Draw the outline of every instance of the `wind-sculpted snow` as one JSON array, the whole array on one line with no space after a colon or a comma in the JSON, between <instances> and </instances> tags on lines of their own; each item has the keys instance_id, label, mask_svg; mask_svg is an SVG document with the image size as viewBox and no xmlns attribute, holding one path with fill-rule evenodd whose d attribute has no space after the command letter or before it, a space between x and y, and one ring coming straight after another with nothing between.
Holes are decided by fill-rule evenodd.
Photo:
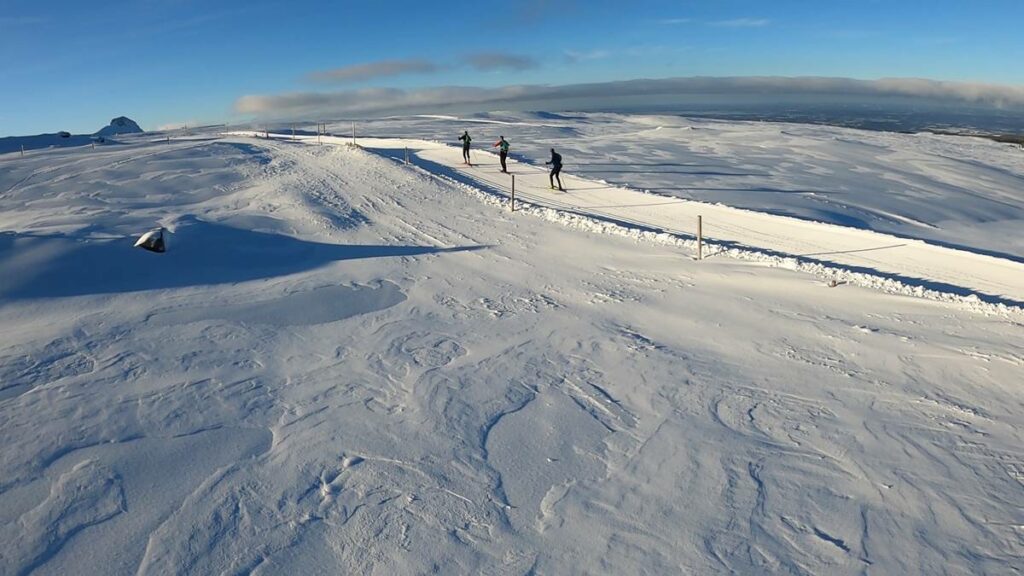
<instances>
[{"instance_id":1,"label":"wind-sculpted snow","mask_svg":"<svg viewBox=\"0 0 1024 576\"><path fill-rule=\"evenodd\" d=\"M42 565L80 531L108 520L124 511L124 498L121 479L110 470L89 460L85 460L53 481L49 496L32 509L21 516L16 524L6 524L2 530L5 550L3 560L7 567L20 569L18 573L27 574Z\"/></svg>"},{"instance_id":2,"label":"wind-sculpted snow","mask_svg":"<svg viewBox=\"0 0 1024 576\"><path fill-rule=\"evenodd\" d=\"M155 325L169 322L182 323L214 319L232 322L258 322L278 326L310 325L333 322L354 316L388 308L405 300L405 296L396 285L388 281L382 281L376 286L326 286L309 290L292 292L274 299L238 304L222 304L217 306L162 312L149 318Z\"/></svg>"},{"instance_id":3,"label":"wind-sculpted snow","mask_svg":"<svg viewBox=\"0 0 1024 576\"><path fill-rule=\"evenodd\" d=\"M692 259L691 245L657 241L656 236L593 233L633 228L539 204L514 213L485 187L395 162L398 153L264 138L229 137L203 141L140 142L102 150L52 150L0 162L0 278L0 525L2 574L1012 574L1021 568L1024 410L1019 391L1024 327L1015 313L983 315L962 303L915 298L843 284L831 289L816 277L754 259ZM136 235L156 225L173 230L169 252L157 254L130 248Z\"/></svg>"}]
</instances>

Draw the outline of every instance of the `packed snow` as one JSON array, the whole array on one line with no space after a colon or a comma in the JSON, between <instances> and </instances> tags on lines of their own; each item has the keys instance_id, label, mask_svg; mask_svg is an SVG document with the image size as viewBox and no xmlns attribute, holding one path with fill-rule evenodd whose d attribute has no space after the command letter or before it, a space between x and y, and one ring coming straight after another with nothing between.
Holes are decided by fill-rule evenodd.
<instances>
[{"instance_id":1,"label":"packed snow","mask_svg":"<svg viewBox=\"0 0 1024 576\"><path fill-rule=\"evenodd\" d=\"M484 145L498 129L512 142L522 206L511 212L495 156L478 154L478 167L460 167L454 137L433 118L390 119L370 138L303 138L200 134L188 139L128 138L122 146L56 149L0 156L0 451L0 574L588 573L893 574L1012 574L1024 571L1023 313L1019 307L1019 240L978 223L1019 219L1019 166L995 144L786 125L790 129L884 144L896 158L932 158L934 147L973 146L978 162L961 164L955 178L977 183L988 213L961 213L967 194L935 183L952 179L945 164L910 163L928 192L878 200L872 187L890 176L879 164L812 172L827 163L813 147L761 140L770 125L715 123L724 144L699 151L704 161L762 169L782 154L792 157L792 176L747 177L750 188L850 187L832 219L812 217L809 200L776 205L777 197L689 198L692 174L636 175L587 173L584 156L649 154L644 133L628 134L630 126L666 123L657 117L600 117L607 133L534 141L530 152L506 125L479 130ZM656 219L686 205L680 199L735 205L764 232L809 228L810 232L760 240L711 235L711 256L697 261L688 223L669 229ZM894 235L928 258L909 271L886 249L872 263L787 249L829 229L852 251L869 235ZM847 231L842 214L899 214L926 203L944 214L919 234L873 215ZM563 150L569 191L562 198L542 188L547 147ZM948 296L924 298L855 281L829 285L843 271ZM653 203L649 178L674 179L665 209L628 210L635 195ZM165 254L133 248L140 235L162 226L169 236ZM662 163L695 162L692 141L658 153ZM700 184L728 188L737 176L704 174ZM933 250L971 265L972 271L946 269ZM543 130L561 131L575 121L552 115ZM629 200L613 215L608 196ZM618 121L617 152L607 141Z\"/></svg>"}]
</instances>

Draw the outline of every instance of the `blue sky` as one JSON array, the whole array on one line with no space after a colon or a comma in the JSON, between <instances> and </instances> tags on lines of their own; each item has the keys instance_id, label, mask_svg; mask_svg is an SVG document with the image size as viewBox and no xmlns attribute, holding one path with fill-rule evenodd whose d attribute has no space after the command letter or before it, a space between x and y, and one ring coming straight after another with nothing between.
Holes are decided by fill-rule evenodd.
<instances>
[{"instance_id":1,"label":"blue sky","mask_svg":"<svg viewBox=\"0 0 1024 576\"><path fill-rule=\"evenodd\" d=\"M699 76L821 76L866 79L901 77L1024 86L1024 3L1020 0L814 0L623 1L525 0L502 2L347 1L339 2L232 0L45 1L4 0L0 18L0 136L58 131L93 132L118 114L134 118L146 129L187 121L218 122L241 119L238 99L252 95L318 94L386 87L410 91L441 86L499 87L512 85L596 83L630 79Z\"/></svg>"}]
</instances>

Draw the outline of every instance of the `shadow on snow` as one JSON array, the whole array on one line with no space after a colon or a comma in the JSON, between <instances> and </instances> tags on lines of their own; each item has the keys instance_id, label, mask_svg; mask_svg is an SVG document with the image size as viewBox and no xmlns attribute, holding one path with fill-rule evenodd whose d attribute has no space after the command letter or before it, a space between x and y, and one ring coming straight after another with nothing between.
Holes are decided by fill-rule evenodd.
<instances>
[{"instance_id":1,"label":"shadow on snow","mask_svg":"<svg viewBox=\"0 0 1024 576\"><path fill-rule=\"evenodd\" d=\"M445 248L428 246L340 245L311 242L283 235L246 230L189 217L180 222L171 238L168 253L156 254L132 247L136 238L99 239L70 236L0 232L0 300L107 294L241 282L287 275L312 270L335 262L358 259L412 256L476 250L487 247L482 245Z\"/></svg>"}]
</instances>

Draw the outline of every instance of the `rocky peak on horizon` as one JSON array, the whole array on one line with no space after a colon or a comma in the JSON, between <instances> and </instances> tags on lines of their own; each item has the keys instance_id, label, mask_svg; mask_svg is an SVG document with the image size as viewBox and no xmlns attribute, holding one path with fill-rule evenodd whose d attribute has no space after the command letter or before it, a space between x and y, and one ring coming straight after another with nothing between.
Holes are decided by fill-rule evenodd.
<instances>
[{"instance_id":1,"label":"rocky peak on horizon","mask_svg":"<svg viewBox=\"0 0 1024 576\"><path fill-rule=\"evenodd\" d=\"M95 135L106 136L119 134L138 133L144 132L138 124L129 118L124 116L120 116L112 119L109 125L98 131Z\"/></svg>"}]
</instances>

